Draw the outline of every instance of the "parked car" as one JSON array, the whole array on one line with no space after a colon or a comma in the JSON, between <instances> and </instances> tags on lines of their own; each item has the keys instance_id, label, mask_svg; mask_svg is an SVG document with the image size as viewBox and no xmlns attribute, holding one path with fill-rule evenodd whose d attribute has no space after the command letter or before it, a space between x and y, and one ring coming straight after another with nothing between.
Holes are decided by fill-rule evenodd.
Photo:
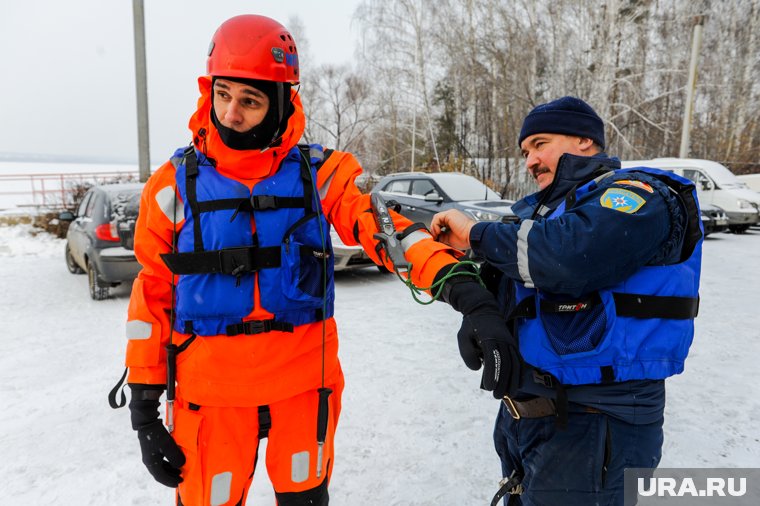
<instances>
[{"instance_id":1,"label":"parked car","mask_svg":"<svg viewBox=\"0 0 760 506\"><path fill-rule=\"evenodd\" d=\"M729 222L728 226L729 230L735 233L743 233L751 226L760 223L760 194L751 190L729 170L721 164L713 161L696 159L664 158L648 160L622 161L623 168L627 168L640 166L657 168L671 171L695 182L700 205L712 204L719 207L727 214Z\"/></svg>"},{"instance_id":2,"label":"parked car","mask_svg":"<svg viewBox=\"0 0 760 506\"><path fill-rule=\"evenodd\" d=\"M433 217L436 213L450 209L459 209L477 221L492 221L515 222L519 219L510 211L514 201L502 199L498 194L474 177L461 173L432 173L406 172L391 174L382 178L372 190L373 193L379 192L386 202L395 201L399 206L399 213L415 222L420 222L429 227Z\"/></svg>"},{"instance_id":3,"label":"parked car","mask_svg":"<svg viewBox=\"0 0 760 506\"><path fill-rule=\"evenodd\" d=\"M59 215L60 220L70 222L66 238L65 257L67 268L73 274L87 273L90 297L95 300L103 300L109 296L109 288L134 279L141 268L133 253L134 226L138 212L141 192L144 185L140 183L97 185L88 190L82 200L75 215L70 212L64 212Z\"/></svg>"},{"instance_id":4,"label":"parked car","mask_svg":"<svg viewBox=\"0 0 760 506\"><path fill-rule=\"evenodd\" d=\"M333 249L334 261L334 271L340 271L351 270L376 265L365 252L361 245L351 246L344 244L334 229L331 229L331 241ZM378 269L382 272L388 272L384 267L378 265Z\"/></svg>"},{"instance_id":5,"label":"parked car","mask_svg":"<svg viewBox=\"0 0 760 506\"><path fill-rule=\"evenodd\" d=\"M701 220L703 225L705 237L712 233L721 232L728 230L729 224L728 216L726 214L721 208L708 204L700 204L701 216Z\"/></svg>"}]
</instances>

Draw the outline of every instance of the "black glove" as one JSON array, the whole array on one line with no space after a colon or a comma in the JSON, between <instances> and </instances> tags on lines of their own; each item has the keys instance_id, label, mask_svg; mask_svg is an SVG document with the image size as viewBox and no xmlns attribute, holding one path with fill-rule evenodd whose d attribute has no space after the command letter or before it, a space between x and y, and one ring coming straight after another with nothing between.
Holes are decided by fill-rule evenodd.
<instances>
[{"instance_id":1,"label":"black glove","mask_svg":"<svg viewBox=\"0 0 760 506\"><path fill-rule=\"evenodd\" d=\"M159 399L165 388L161 385L129 384L132 391L131 400L129 404L133 429L137 431L141 449L143 462L154 479L165 486L175 488L183 481L180 475L180 469L185 463L185 457L159 418Z\"/></svg>"},{"instance_id":2,"label":"black glove","mask_svg":"<svg viewBox=\"0 0 760 506\"><path fill-rule=\"evenodd\" d=\"M481 388L492 391L495 398L500 399L507 394L514 394L518 388L521 375L521 360L516 341L509 330L505 319L491 293L477 282L474 277L460 275L447 279L441 297L456 310L463 314L463 322L457 336L460 353L466 365L473 370L479 370L483 364Z\"/></svg>"}]
</instances>

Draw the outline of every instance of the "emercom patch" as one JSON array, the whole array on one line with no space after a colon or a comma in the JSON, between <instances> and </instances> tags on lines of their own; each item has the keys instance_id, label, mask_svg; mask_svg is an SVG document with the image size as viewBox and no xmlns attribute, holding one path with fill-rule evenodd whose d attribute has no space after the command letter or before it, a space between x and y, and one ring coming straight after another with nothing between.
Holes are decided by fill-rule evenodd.
<instances>
[{"instance_id":1,"label":"emercom patch","mask_svg":"<svg viewBox=\"0 0 760 506\"><path fill-rule=\"evenodd\" d=\"M630 214L634 213L642 207L646 202L646 200L634 192L620 188L608 188L600 198L600 202L603 207Z\"/></svg>"}]
</instances>

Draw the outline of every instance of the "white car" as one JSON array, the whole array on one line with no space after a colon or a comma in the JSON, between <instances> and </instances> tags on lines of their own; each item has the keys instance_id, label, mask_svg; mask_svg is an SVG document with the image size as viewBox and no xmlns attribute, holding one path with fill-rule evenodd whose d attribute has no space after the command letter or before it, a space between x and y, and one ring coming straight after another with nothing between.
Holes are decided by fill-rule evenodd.
<instances>
[{"instance_id":1,"label":"white car","mask_svg":"<svg viewBox=\"0 0 760 506\"><path fill-rule=\"evenodd\" d=\"M333 228L330 235L333 249L334 259L334 271L340 271L357 269L376 265L369 257L360 245L353 246L345 245ZM384 267L377 267L382 272L387 272Z\"/></svg>"}]
</instances>

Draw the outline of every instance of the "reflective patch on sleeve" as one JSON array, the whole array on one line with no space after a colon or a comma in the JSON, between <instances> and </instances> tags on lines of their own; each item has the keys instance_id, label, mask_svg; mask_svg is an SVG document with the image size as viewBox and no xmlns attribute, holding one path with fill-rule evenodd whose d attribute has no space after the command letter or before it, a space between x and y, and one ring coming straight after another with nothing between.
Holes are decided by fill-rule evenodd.
<instances>
[{"instance_id":1,"label":"reflective patch on sleeve","mask_svg":"<svg viewBox=\"0 0 760 506\"><path fill-rule=\"evenodd\" d=\"M309 477L309 465L310 455L308 451L303 451L292 455L291 464L291 480L295 483L300 483L306 481Z\"/></svg>"},{"instance_id":2,"label":"reflective patch on sleeve","mask_svg":"<svg viewBox=\"0 0 760 506\"><path fill-rule=\"evenodd\" d=\"M334 171L326 180L323 185L319 187L318 192L321 199L325 198L329 190L330 185L335 175L336 171Z\"/></svg>"},{"instance_id":3,"label":"reflective patch on sleeve","mask_svg":"<svg viewBox=\"0 0 760 506\"><path fill-rule=\"evenodd\" d=\"M647 183L641 181L633 180L619 180L614 182L614 184L625 185L637 187L646 191L651 194L655 193L654 192L653 188Z\"/></svg>"},{"instance_id":4,"label":"reflective patch on sleeve","mask_svg":"<svg viewBox=\"0 0 760 506\"><path fill-rule=\"evenodd\" d=\"M174 187L168 186L158 192L155 197L156 201L164 215L172 222L176 224L184 220L184 209L182 205L176 197Z\"/></svg>"},{"instance_id":5,"label":"reflective patch on sleeve","mask_svg":"<svg viewBox=\"0 0 760 506\"><path fill-rule=\"evenodd\" d=\"M407 252L412 246L418 242L423 240L432 238L431 235L421 230L417 230L402 239L401 244L404 252Z\"/></svg>"},{"instance_id":6,"label":"reflective patch on sleeve","mask_svg":"<svg viewBox=\"0 0 760 506\"><path fill-rule=\"evenodd\" d=\"M533 288L534 286L529 270L528 236L534 224L534 220L523 220L517 234L517 256L518 270L524 285L528 288Z\"/></svg>"},{"instance_id":7,"label":"reflective patch on sleeve","mask_svg":"<svg viewBox=\"0 0 760 506\"><path fill-rule=\"evenodd\" d=\"M138 320L132 320L127 322L126 327L126 335L128 340L146 340L151 337L152 329L152 325L151 323Z\"/></svg>"},{"instance_id":8,"label":"reflective patch on sleeve","mask_svg":"<svg viewBox=\"0 0 760 506\"><path fill-rule=\"evenodd\" d=\"M225 504L230 500L232 479L232 472L224 472L214 475L211 482L210 501L211 506L219 506Z\"/></svg>"},{"instance_id":9,"label":"reflective patch on sleeve","mask_svg":"<svg viewBox=\"0 0 760 506\"><path fill-rule=\"evenodd\" d=\"M644 198L633 192L628 190L617 188L608 188L600 198L600 203L603 207L630 214L634 213L640 209L646 202Z\"/></svg>"}]
</instances>

